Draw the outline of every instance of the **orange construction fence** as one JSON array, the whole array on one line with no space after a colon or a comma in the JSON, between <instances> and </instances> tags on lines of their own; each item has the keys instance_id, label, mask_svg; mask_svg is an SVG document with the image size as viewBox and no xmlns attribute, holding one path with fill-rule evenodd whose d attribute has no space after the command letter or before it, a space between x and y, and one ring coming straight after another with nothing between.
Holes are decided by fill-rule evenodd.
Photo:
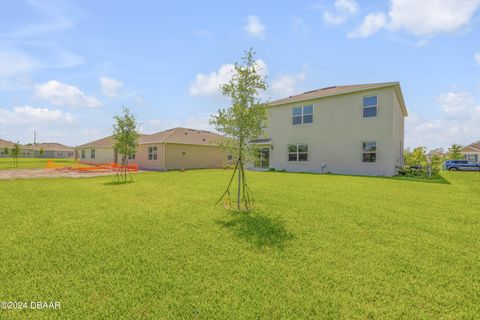
<instances>
[{"instance_id":1,"label":"orange construction fence","mask_svg":"<svg viewBox=\"0 0 480 320\"><path fill-rule=\"evenodd\" d=\"M114 163L94 164L90 165L80 164L79 162L75 162L72 166L68 166L62 165L56 163L49 159L46 164L45 169L66 170L82 172L90 172L109 171L113 171L115 172L124 170L130 172L138 172L138 164L130 164L125 166Z\"/></svg>"}]
</instances>

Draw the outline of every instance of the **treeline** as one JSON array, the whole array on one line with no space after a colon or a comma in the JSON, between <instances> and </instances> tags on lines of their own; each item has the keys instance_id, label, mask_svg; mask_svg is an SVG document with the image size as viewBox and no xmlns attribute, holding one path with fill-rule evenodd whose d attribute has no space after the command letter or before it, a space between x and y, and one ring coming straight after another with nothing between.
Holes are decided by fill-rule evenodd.
<instances>
[{"instance_id":1,"label":"treeline","mask_svg":"<svg viewBox=\"0 0 480 320\"><path fill-rule=\"evenodd\" d=\"M442 148L438 148L427 152L427 148L423 147L417 147L412 149L408 148L404 151L404 164L408 166L420 166L424 167L429 166L436 169L440 169L442 165L445 160L456 159L464 159L464 157L459 151L464 147L458 144L454 144L446 151Z\"/></svg>"}]
</instances>

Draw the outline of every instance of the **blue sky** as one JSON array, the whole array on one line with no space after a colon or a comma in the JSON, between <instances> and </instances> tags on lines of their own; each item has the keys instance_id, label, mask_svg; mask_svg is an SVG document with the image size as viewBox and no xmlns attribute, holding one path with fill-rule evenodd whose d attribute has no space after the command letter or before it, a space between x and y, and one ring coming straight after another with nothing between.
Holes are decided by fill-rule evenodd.
<instances>
[{"instance_id":1,"label":"blue sky","mask_svg":"<svg viewBox=\"0 0 480 320\"><path fill-rule=\"evenodd\" d=\"M254 47L270 86L266 95L273 99L296 93L332 85L389 81L400 81L410 115L406 124L406 146L446 147L453 143L466 144L480 139L480 0L394 0L372 1L349 0L299 1L237 1L168 2L152 1L32 1L4 1L0 15L0 138L26 143L33 141L33 131L37 129L40 142L55 141L75 145L111 134L112 116L119 112L122 105L129 106L147 133L180 126L208 129L208 116L228 103L218 93L217 88L228 79L233 63L241 58L243 50Z\"/></svg>"}]
</instances>

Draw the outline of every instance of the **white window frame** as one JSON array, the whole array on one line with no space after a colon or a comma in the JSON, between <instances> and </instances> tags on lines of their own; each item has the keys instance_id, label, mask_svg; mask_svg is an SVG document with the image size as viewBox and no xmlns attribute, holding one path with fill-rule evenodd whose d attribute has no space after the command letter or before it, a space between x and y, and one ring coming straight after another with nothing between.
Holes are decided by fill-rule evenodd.
<instances>
[{"instance_id":1,"label":"white window frame","mask_svg":"<svg viewBox=\"0 0 480 320\"><path fill-rule=\"evenodd\" d=\"M362 118L367 119L372 118L376 118L378 117L379 107L378 109L379 103L379 101L378 94L373 94L371 95L367 95L362 97ZM372 97L376 97L377 102L376 105L366 106L365 105L365 100L366 98L370 98ZM376 109L376 113L375 116L368 116L366 117L364 113L365 111L365 109L371 109L369 108L374 108Z\"/></svg>"},{"instance_id":2,"label":"white window frame","mask_svg":"<svg viewBox=\"0 0 480 320\"><path fill-rule=\"evenodd\" d=\"M86 151L84 149L82 150L81 151L81 158L84 159L85 159L86 155Z\"/></svg>"},{"instance_id":3,"label":"white window frame","mask_svg":"<svg viewBox=\"0 0 480 320\"><path fill-rule=\"evenodd\" d=\"M288 144L287 147L287 161L289 162L304 163L309 161L309 145L306 143L297 143L295 144ZM299 150L299 146L301 145L306 145L307 147L307 151L305 152L300 152ZM300 160L300 154L306 154L307 156L307 160ZM290 152L290 146L294 146L296 147L296 151L294 152ZM295 154L296 156L296 160L290 160L290 156L291 154Z\"/></svg>"},{"instance_id":4,"label":"white window frame","mask_svg":"<svg viewBox=\"0 0 480 320\"><path fill-rule=\"evenodd\" d=\"M90 149L90 157L91 159L95 159L96 157L96 149Z\"/></svg>"},{"instance_id":5,"label":"white window frame","mask_svg":"<svg viewBox=\"0 0 480 320\"><path fill-rule=\"evenodd\" d=\"M297 106L292 108L291 117L291 124L294 125L298 125L313 124L314 122L314 110L315 108L313 104L309 105ZM306 123L304 121L304 116L307 116L310 115L312 116L312 122ZM304 110L305 107L311 107L312 109L312 113L305 113ZM301 123L299 123L295 124L293 119L296 117L300 117L301 119ZM294 115L294 110L300 108L301 110L301 115Z\"/></svg>"},{"instance_id":6,"label":"white window frame","mask_svg":"<svg viewBox=\"0 0 480 320\"><path fill-rule=\"evenodd\" d=\"M153 161L157 160L158 159L157 154L158 154L158 150L157 146L149 146L148 149L148 160Z\"/></svg>"},{"instance_id":7,"label":"white window frame","mask_svg":"<svg viewBox=\"0 0 480 320\"><path fill-rule=\"evenodd\" d=\"M128 155L127 159L130 160L135 160L135 156L137 155L134 154L132 155Z\"/></svg>"},{"instance_id":8,"label":"white window frame","mask_svg":"<svg viewBox=\"0 0 480 320\"><path fill-rule=\"evenodd\" d=\"M377 158L378 148L378 142L373 140L365 140L367 141L362 141L361 147L362 149L362 163L372 164L377 163L378 157ZM369 143L375 143L375 151L365 151L364 147L365 146L363 145ZM375 161L365 161L364 156L366 154L375 154Z\"/></svg>"}]
</instances>

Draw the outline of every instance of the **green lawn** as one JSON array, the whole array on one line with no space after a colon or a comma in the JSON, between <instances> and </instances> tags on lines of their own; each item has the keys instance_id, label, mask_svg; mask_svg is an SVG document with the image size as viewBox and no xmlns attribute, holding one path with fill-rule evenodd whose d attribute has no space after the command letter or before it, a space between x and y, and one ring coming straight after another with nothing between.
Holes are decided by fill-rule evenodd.
<instances>
[{"instance_id":1,"label":"green lawn","mask_svg":"<svg viewBox=\"0 0 480 320\"><path fill-rule=\"evenodd\" d=\"M18 158L18 168L14 165L13 158L0 158L0 170L19 169L45 168L45 166L48 160L51 160L60 165L72 165L75 161L72 159L59 159L37 158Z\"/></svg>"},{"instance_id":2,"label":"green lawn","mask_svg":"<svg viewBox=\"0 0 480 320\"><path fill-rule=\"evenodd\" d=\"M97 178L0 181L0 301L61 301L61 310L0 310L1 319L323 319L479 319L480 308L480 173L445 172L442 179L432 183L402 179L265 172L249 172L248 176L256 201L256 210L251 214L230 212L214 205L232 171L214 170L138 174L134 183L114 185L110 176Z\"/></svg>"}]
</instances>

